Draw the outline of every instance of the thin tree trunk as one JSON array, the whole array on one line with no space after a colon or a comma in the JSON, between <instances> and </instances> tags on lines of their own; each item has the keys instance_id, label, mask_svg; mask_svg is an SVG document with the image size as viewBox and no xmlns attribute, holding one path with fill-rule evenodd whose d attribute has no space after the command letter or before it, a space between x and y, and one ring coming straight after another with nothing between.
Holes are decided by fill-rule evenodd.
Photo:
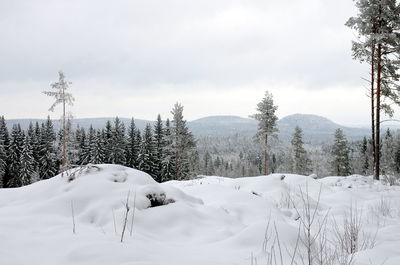
<instances>
[{"instance_id":1,"label":"thin tree trunk","mask_svg":"<svg viewBox=\"0 0 400 265\"><path fill-rule=\"evenodd\" d=\"M381 59L382 53L381 55L382 47L380 43L378 44L377 57L377 76L376 107L376 125L375 156L375 179L379 181L380 169L380 104L381 102L380 98L381 94Z\"/></svg>"},{"instance_id":2,"label":"thin tree trunk","mask_svg":"<svg viewBox=\"0 0 400 265\"><path fill-rule=\"evenodd\" d=\"M375 103L374 98L375 100L375 89L374 85L375 81L375 43L373 40L371 51L371 129L372 149L373 160L372 171L374 172L376 158L375 151Z\"/></svg>"},{"instance_id":3,"label":"thin tree trunk","mask_svg":"<svg viewBox=\"0 0 400 265\"><path fill-rule=\"evenodd\" d=\"M66 119L65 102L65 90L63 87L63 150L62 167L62 171L64 171L67 163L66 145Z\"/></svg>"},{"instance_id":4,"label":"thin tree trunk","mask_svg":"<svg viewBox=\"0 0 400 265\"><path fill-rule=\"evenodd\" d=\"M181 180L180 177L181 179L180 170L180 160L179 153L177 150L175 153L175 170L176 178L177 180Z\"/></svg>"},{"instance_id":5,"label":"thin tree trunk","mask_svg":"<svg viewBox=\"0 0 400 265\"><path fill-rule=\"evenodd\" d=\"M265 135L265 144L264 159L264 175L268 175L268 154L267 150L268 146L268 135Z\"/></svg>"}]
</instances>

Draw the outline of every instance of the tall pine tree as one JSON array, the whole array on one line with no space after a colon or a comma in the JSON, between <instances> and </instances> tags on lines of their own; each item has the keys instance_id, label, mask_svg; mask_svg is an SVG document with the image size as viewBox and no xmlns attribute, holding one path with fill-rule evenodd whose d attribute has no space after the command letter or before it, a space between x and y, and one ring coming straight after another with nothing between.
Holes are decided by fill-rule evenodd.
<instances>
[{"instance_id":1,"label":"tall pine tree","mask_svg":"<svg viewBox=\"0 0 400 265\"><path fill-rule=\"evenodd\" d=\"M274 105L273 98L272 94L266 91L265 96L260 103L257 104L257 113L249 117L256 119L259 122L258 127L258 131L255 138L261 139L264 143L264 175L268 175L269 172L268 167L269 162L268 147L268 138L274 134L278 131L276 123L278 119L275 113L278 107Z\"/></svg>"}]
</instances>

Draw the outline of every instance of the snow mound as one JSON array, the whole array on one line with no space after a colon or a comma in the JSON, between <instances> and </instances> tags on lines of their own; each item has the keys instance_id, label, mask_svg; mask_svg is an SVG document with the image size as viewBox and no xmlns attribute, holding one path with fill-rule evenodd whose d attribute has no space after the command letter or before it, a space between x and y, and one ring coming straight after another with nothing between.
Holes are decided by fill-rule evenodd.
<instances>
[{"instance_id":1,"label":"snow mound","mask_svg":"<svg viewBox=\"0 0 400 265\"><path fill-rule=\"evenodd\" d=\"M56 214L65 217L70 217L73 206L74 214L79 222L87 222L101 226L109 223L112 218L112 211L120 211L124 208L124 204L128 198L128 204L135 207L136 209L141 210L154 206L154 200L158 200L158 205L167 204L170 202L180 202L188 204L202 204L201 200L190 196L175 188L168 187L165 189L150 176L144 172L122 166L114 165L95 165L71 170L47 180L17 189L12 189L0 194L0 202L7 203L7 207L29 205L28 211L32 213L47 213Z\"/></svg>"},{"instance_id":2,"label":"snow mound","mask_svg":"<svg viewBox=\"0 0 400 265\"><path fill-rule=\"evenodd\" d=\"M388 256L387 265L397 265L400 257L399 243L400 189L383 185L368 177L357 176L316 179L312 176L304 176L289 174L275 174L264 176L233 179L211 176L192 180L157 183L147 174L137 170L115 165L90 165L25 187L13 189L0 189L0 264L15 265L31 264L52 265L56 264L65 265L79 264L88 265L184 265L188 264L197 265L211 264L216 265L245 265L252 264L250 257L254 255L262 265L265 254L262 249L266 235L275 231L266 229L268 221L277 230L284 249L293 249L296 244L302 203L308 200L310 209L315 210L317 218L323 218L327 214L340 223L351 205L357 205L362 213L364 225L374 233L378 230L376 247L357 253L357 265L363 264L371 259L374 264L382 264L381 257ZM284 255L284 264L290 264L290 256ZM127 219L123 243L120 238ZM72 233L74 223L76 234ZM126 203L130 209L127 213Z\"/></svg>"}]
</instances>

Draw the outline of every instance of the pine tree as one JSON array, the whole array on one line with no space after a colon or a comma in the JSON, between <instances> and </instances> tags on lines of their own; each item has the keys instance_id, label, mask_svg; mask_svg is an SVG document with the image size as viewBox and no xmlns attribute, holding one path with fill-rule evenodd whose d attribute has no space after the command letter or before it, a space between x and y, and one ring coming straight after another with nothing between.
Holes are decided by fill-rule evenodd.
<instances>
[{"instance_id":1,"label":"pine tree","mask_svg":"<svg viewBox=\"0 0 400 265\"><path fill-rule=\"evenodd\" d=\"M396 0L357 0L356 5L359 11L358 16L349 19L346 25L358 31L358 41L353 43L353 57L363 62L368 62L371 66L370 77L371 75L370 85L372 133L372 143L374 150L373 154L374 158L374 177L379 180L380 168L380 135L381 113L382 110L391 117L394 114L390 104L383 102L387 99L398 105L400 104L400 87L399 82L400 76L398 72L400 68L398 61L400 54L400 5L396 3Z\"/></svg>"},{"instance_id":2,"label":"pine tree","mask_svg":"<svg viewBox=\"0 0 400 265\"><path fill-rule=\"evenodd\" d=\"M139 157L141 141L140 132L136 127L134 119L132 117L128 133L128 135L126 149L127 147L126 154L126 166L133 168L139 168Z\"/></svg>"},{"instance_id":3,"label":"pine tree","mask_svg":"<svg viewBox=\"0 0 400 265\"><path fill-rule=\"evenodd\" d=\"M61 171L68 169L69 162L68 159L68 154L67 147L69 137L67 136L68 132L67 127L66 105L72 106L75 100L71 93L66 92L72 83L70 81L66 81L64 73L61 71L59 71L59 81L51 84L51 88L55 89L55 91L44 91L43 93L48 96L54 97L55 101L49 110L54 112L54 108L59 104L62 104L63 109L62 118L62 130L63 134L62 139L62 152L61 167Z\"/></svg>"},{"instance_id":4,"label":"pine tree","mask_svg":"<svg viewBox=\"0 0 400 265\"><path fill-rule=\"evenodd\" d=\"M161 182L163 181L162 176L162 162L164 159L165 140L164 135L164 130L162 120L160 114L157 116L157 120L156 123L154 127L154 131L155 151L156 155L155 156L155 169L156 181Z\"/></svg>"},{"instance_id":5,"label":"pine tree","mask_svg":"<svg viewBox=\"0 0 400 265\"><path fill-rule=\"evenodd\" d=\"M189 130L183 116L183 107L180 103L176 103L171 113L173 117L171 129L171 141L170 141L172 153L173 163L175 167L175 178L179 180L187 179L192 173L190 170L190 160L191 152L196 148L196 142L192 134Z\"/></svg>"},{"instance_id":6,"label":"pine tree","mask_svg":"<svg viewBox=\"0 0 400 265\"><path fill-rule=\"evenodd\" d=\"M265 145L264 148L264 175L268 175L268 145L268 137L273 135L278 131L276 123L278 119L275 113L278 107L274 105L273 98L272 94L266 91L265 96L261 102L257 104L257 111L259 112L249 117L256 119L259 123L258 126L258 130L256 138L263 140Z\"/></svg>"},{"instance_id":7,"label":"pine tree","mask_svg":"<svg viewBox=\"0 0 400 265\"><path fill-rule=\"evenodd\" d=\"M293 137L291 141L293 158L293 171L294 173L303 175L307 175L311 173L311 162L308 156L306 151L303 146L303 133L301 128L297 126L296 125L295 131Z\"/></svg>"},{"instance_id":8,"label":"pine tree","mask_svg":"<svg viewBox=\"0 0 400 265\"><path fill-rule=\"evenodd\" d=\"M31 140L29 134L27 134L23 142L22 153L21 151L20 161L19 178L21 186L30 184L35 174L35 161L33 155L33 148L31 145Z\"/></svg>"},{"instance_id":9,"label":"pine tree","mask_svg":"<svg viewBox=\"0 0 400 265\"><path fill-rule=\"evenodd\" d=\"M10 143L8 149L9 172L9 176L8 183L6 183L7 187L18 187L22 186L22 181L20 177L20 173L21 167L20 161L23 147L24 135L19 124L14 124L11 133Z\"/></svg>"},{"instance_id":10,"label":"pine tree","mask_svg":"<svg viewBox=\"0 0 400 265\"><path fill-rule=\"evenodd\" d=\"M339 127L335 132L334 138L334 142L331 153L333 160L332 158L331 165L333 170L333 174L337 175L338 176L347 176L351 174L350 158L349 153L349 148L347 140L343 132Z\"/></svg>"},{"instance_id":11,"label":"pine tree","mask_svg":"<svg viewBox=\"0 0 400 265\"><path fill-rule=\"evenodd\" d=\"M52 122L49 116L45 124L42 124L41 133L40 145L39 174L40 179L47 179L52 177L56 175L58 170L57 163L57 158L55 149L54 144L56 137L53 126Z\"/></svg>"},{"instance_id":12,"label":"pine tree","mask_svg":"<svg viewBox=\"0 0 400 265\"><path fill-rule=\"evenodd\" d=\"M156 173L157 169L155 163L157 158L155 141L154 140L150 124L147 124L144 132L142 142L140 155L139 159L140 161L139 165L139 169L147 173L153 177L154 179L158 181L156 178Z\"/></svg>"}]
</instances>

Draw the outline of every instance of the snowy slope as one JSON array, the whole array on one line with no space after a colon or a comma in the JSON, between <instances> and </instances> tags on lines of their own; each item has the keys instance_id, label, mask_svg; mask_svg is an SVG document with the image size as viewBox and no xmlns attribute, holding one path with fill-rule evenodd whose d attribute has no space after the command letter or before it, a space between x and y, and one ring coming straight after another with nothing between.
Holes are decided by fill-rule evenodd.
<instances>
[{"instance_id":1,"label":"snowy slope","mask_svg":"<svg viewBox=\"0 0 400 265\"><path fill-rule=\"evenodd\" d=\"M286 175L282 181L282 174L248 178L233 179L210 177L186 181L174 181L158 184L146 173L120 166L100 165L79 174L72 180L67 176L59 176L24 187L15 189L0 189L0 265L47 264L51 265L76 264L110 265L114 264L135 265L215 265L252 264L252 256L258 260L258 264L265 264L265 254L262 250L268 220L276 225L281 244L287 249L294 249L297 241L299 214L291 203L301 203L301 189L309 192L311 209L317 209L317 219L322 220L329 213L328 227L332 225L333 216L338 224L352 204L362 213L365 233L377 234L375 247L357 253L357 264L380 264L386 260L386 265L400 265L400 189L383 185L367 177L356 176L346 177L330 177L319 180L297 175ZM126 211L124 206L130 190L129 206L136 209L129 212L124 243L119 243ZM149 194L170 201L166 206L150 207ZM72 231L73 223L71 203L73 205L76 228L76 235ZM283 256L284 264L289 264L290 257L285 250ZM132 237L130 231L133 212L134 214ZM320 204L317 199L321 188Z\"/></svg>"}]
</instances>

